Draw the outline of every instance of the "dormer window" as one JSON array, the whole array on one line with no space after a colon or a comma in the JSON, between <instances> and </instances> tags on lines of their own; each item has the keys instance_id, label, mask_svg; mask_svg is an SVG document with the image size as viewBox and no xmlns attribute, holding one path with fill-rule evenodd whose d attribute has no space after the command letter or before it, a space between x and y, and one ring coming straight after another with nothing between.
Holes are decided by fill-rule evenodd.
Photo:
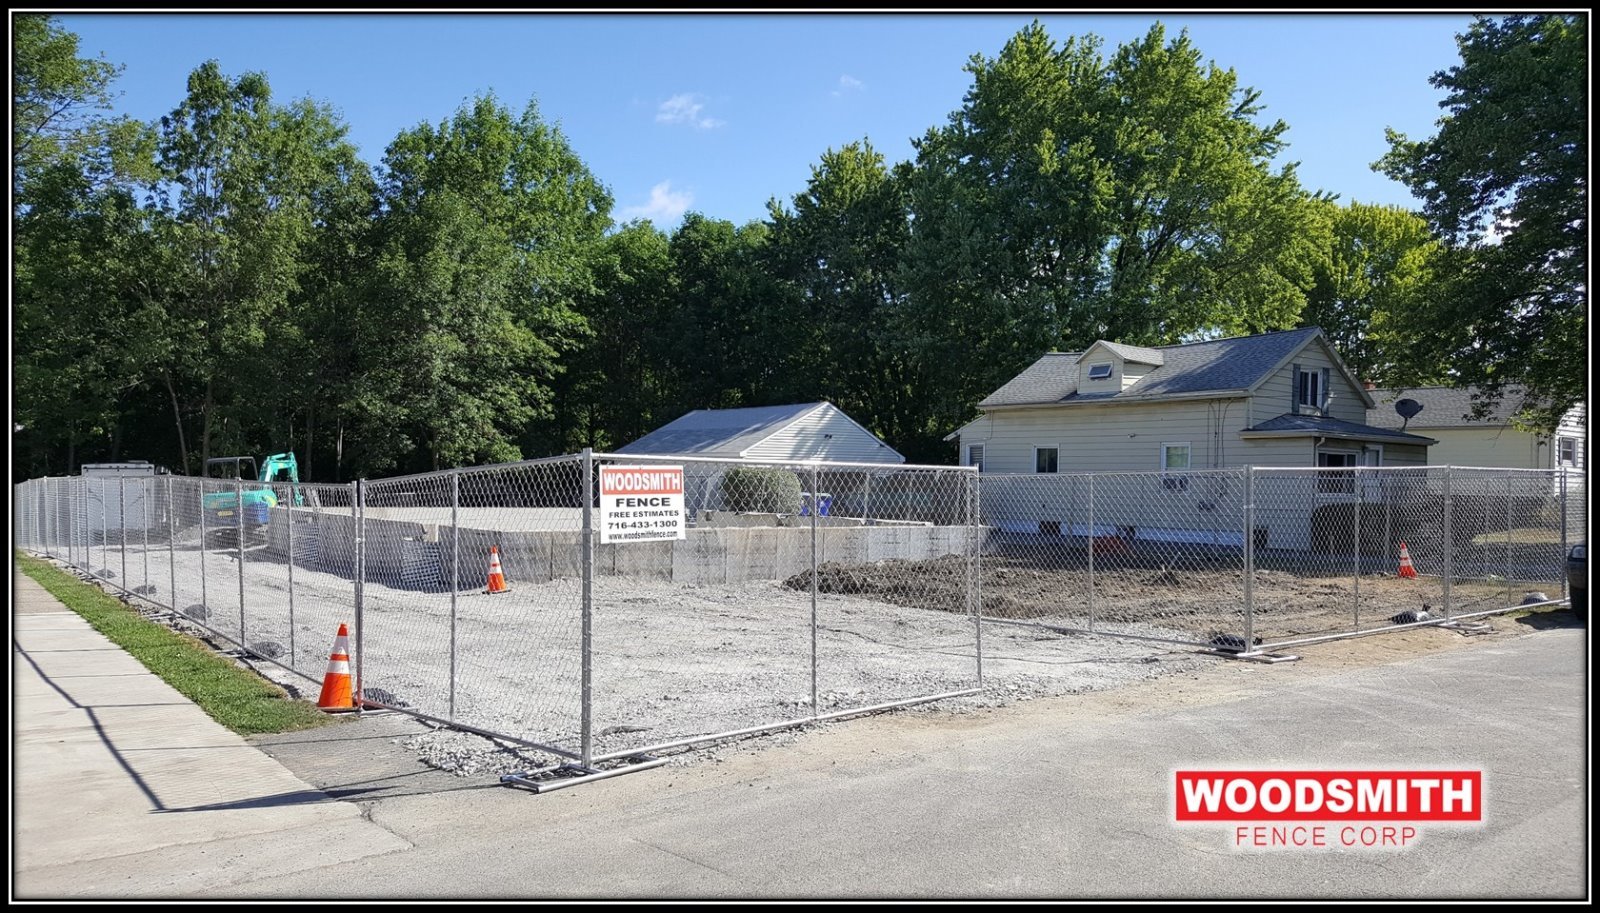
<instances>
[{"instance_id":1,"label":"dormer window","mask_svg":"<svg viewBox=\"0 0 1600 913\"><path fill-rule=\"evenodd\" d=\"M1090 364L1088 378L1091 380L1100 380L1110 378L1112 373L1112 366L1110 363Z\"/></svg>"}]
</instances>

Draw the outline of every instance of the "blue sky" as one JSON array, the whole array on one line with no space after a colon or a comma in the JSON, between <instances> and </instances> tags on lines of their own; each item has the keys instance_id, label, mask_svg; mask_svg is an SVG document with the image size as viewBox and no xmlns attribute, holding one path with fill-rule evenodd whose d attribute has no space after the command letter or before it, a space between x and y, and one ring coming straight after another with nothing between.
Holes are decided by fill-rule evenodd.
<instances>
[{"instance_id":1,"label":"blue sky","mask_svg":"<svg viewBox=\"0 0 1600 913\"><path fill-rule=\"evenodd\" d=\"M767 200L799 193L823 150L866 137L892 161L912 157L911 139L946 121L971 84L963 65L975 52L992 58L1033 15L899 15L385 14L377 15L69 14L58 18L81 38L80 53L124 64L117 112L152 120L179 104L189 71L213 57L228 75L263 70L280 100L309 95L338 109L366 160L376 164L397 132L423 121L439 122L475 93L491 89L515 112L534 97L544 117L559 124L580 157L614 193L618 220L643 216L670 230L687 209L738 222L765 217ZM1237 72L1242 85L1260 89L1264 119L1282 118L1290 127L1285 161L1299 161L1302 183L1349 200L1417 206L1407 190L1368 167L1385 151L1385 126L1419 138L1433 134L1441 93L1426 82L1431 74L1459 62L1454 38L1471 20L1465 15L1143 14L1039 16L1055 40L1093 32L1111 48L1140 36L1158 19L1173 34L1185 27L1204 57Z\"/></svg>"}]
</instances>

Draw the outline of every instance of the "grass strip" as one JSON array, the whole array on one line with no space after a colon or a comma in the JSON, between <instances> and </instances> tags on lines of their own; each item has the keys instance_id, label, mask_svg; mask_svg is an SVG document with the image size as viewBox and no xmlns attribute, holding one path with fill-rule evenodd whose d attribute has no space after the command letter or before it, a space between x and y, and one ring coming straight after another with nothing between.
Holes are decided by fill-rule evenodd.
<instances>
[{"instance_id":1,"label":"grass strip","mask_svg":"<svg viewBox=\"0 0 1600 913\"><path fill-rule=\"evenodd\" d=\"M15 557L18 567L74 612L224 726L241 735L276 733L311 728L333 722L335 718L318 710L311 702L290 698L283 688L219 655L197 639L140 616L138 612L111 595L43 561L18 552Z\"/></svg>"}]
</instances>

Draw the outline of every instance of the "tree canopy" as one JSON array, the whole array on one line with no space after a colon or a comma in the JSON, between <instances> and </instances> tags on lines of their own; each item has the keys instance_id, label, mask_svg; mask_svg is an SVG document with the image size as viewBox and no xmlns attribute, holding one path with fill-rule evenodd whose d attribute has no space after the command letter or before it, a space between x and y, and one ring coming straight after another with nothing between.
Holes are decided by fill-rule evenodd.
<instances>
[{"instance_id":1,"label":"tree canopy","mask_svg":"<svg viewBox=\"0 0 1600 913\"><path fill-rule=\"evenodd\" d=\"M1476 19L1458 42L1462 63L1433 75L1431 84L1446 91L1436 135L1416 142L1390 130L1390 151L1375 167L1408 185L1424 202L1424 212L1436 234L1452 248L1443 293L1416 301L1407 322L1428 329L1405 341L1420 380L1441 369L1451 382L1478 386L1484 393L1483 409L1514 384L1526 388L1529 423L1552 430L1563 412L1584 398L1586 386L1587 226L1587 15L1545 14Z\"/></svg>"},{"instance_id":2,"label":"tree canopy","mask_svg":"<svg viewBox=\"0 0 1600 913\"><path fill-rule=\"evenodd\" d=\"M276 99L266 73L225 74L214 60L195 67L167 115L147 123L102 116L118 67L78 56L76 38L47 16L18 16L13 242L17 475L72 471L85 460L139 458L194 472L208 456L296 451L305 479L335 480L622 446L690 410L830 400L915 462L948 462L955 454L943 438L973 416L981 398L1051 349L1080 349L1101 338L1146 345L1320 324L1362 376L1380 382L1528 383L1555 410L1581 396L1586 215L1581 18L1556 16L1482 20L1462 39L1463 65L1434 78L1452 93L1438 136L1416 144L1398 136L1384 166L1424 195L1425 213L1349 202L1303 188L1263 95L1161 25L1113 49L1091 34L1055 40L1037 22L965 67L971 83L948 117L916 139L911 161L891 161L866 137L821 152L803 186L769 202L765 218L740 225L691 211L672 227L612 220L612 193L532 98L516 109L487 92L398 133L373 164L360 159L338 114L318 99Z\"/></svg>"}]
</instances>

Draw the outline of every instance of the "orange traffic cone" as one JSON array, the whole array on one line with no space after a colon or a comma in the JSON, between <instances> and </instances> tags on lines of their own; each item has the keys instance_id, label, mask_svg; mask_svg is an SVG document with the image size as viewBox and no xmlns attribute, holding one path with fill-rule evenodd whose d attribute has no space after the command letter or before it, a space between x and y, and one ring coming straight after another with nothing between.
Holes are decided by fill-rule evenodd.
<instances>
[{"instance_id":1,"label":"orange traffic cone","mask_svg":"<svg viewBox=\"0 0 1600 913\"><path fill-rule=\"evenodd\" d=\"M1405 543L1401 542L1399 546L1400 555L1398 573L1398 578L1416 578L1417 574Z\"/></svg>"},{"instance_id":2,"label":"orange traffic cone","mask_svg":"<svg viewBox=\"0 0 1600 913\"><path fill-rule=\"evenodd\" d=\"M355 710L352 695L352 687L349 663L347 626L342 622L338 630L317 707L326 712L339 712Z\"/></svg>"},{"instance_id":3,"label":"orange traffic cone","mask_svg":"<svg viewBox=\"0 0 1600 913\"><path fill-rule=\"evenodd\" d=\"M505 579L496 546L491 546L491 550L486 593L491 594L510 592Z\"/></svg>"}]
</instances>

